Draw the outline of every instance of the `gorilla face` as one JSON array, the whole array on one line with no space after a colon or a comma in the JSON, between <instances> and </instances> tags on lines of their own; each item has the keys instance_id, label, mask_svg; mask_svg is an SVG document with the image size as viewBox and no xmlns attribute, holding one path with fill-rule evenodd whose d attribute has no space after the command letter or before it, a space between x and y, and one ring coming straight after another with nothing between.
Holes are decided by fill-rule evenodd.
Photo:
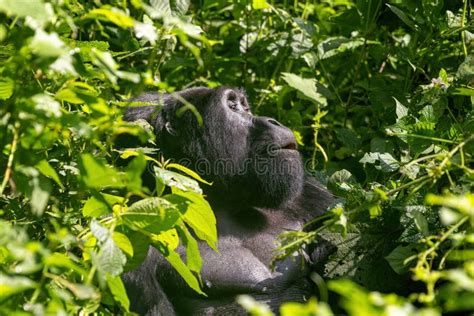
<instances>
[{"instance_id":1,"label":"gorilla face","mask_svg":"<svg viewBox=\"0 0 474 316\"><path fill-rule=\"evenodd\" d=\"M276 207L296 196L301 192L303 184L303 166L292 131L273 119L266 117L257 117L252 114L243 90L225 87L215 89L197 88L181 91L174 96L166 95L147 95L137 98L141 101L157 100L164 104L162 109L151 122L155 127L159 147L167 159L172 158L178 162L187 165L214 183L206 192L212 200L228 203L239 202L250 206L269 207ZM199 124L195 114L190 110L181 115L183 105L189 107L189 103L195 106L202 118L202 124ZM130 119L133 115L134 107L124 115Z\"/></svg>"}]
</instances>

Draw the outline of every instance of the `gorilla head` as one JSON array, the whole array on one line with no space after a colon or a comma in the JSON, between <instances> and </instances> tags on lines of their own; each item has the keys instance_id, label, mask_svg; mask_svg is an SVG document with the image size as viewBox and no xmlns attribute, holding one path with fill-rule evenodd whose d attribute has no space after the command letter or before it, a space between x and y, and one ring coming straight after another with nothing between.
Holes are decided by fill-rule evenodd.
<instances>
[{"instance_id":1,"label":"gorilla head","mask_svg":"<svg viewBox=\"0 0 474 316\"><path fill-rule=\"evenodd\" d=\"M225 87L215 88L193 88L173 94L144 94L134 100L158 104L162 106L130 107L124 117L126 121L144 117L155 129L158 146L167 159L171 158L197 171L203 176L214 183L206 192L212 201L226 204L238 201L240 205L263 207L275 207L290 201L292 197L299 196L302 189L304 176L302 163L293 134L289 129L273 119L266 117L260 117L252 115L244 90ZM193 107L198 110L198 115L192 111ZM198 120L200 114L202 122Z\"/></svg>"}]
</instances>

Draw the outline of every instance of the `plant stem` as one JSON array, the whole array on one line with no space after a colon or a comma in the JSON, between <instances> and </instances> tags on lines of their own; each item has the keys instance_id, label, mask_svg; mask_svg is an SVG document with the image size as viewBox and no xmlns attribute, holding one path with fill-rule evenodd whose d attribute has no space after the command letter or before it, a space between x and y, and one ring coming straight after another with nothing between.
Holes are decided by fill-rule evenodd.
<instances>
[{"instance_id":1,"label":"plant stem","mask_svg":"<svg viewBox=\"0 0 474 316\"><path fill-rule=\"evenodd\" d=\"M19 138L18 124L17 123L13 129L13 141L12 141L10 153L8 159L7 165L4 176L3 180L0 187L0 196L2 196L8 182L11 176L14 157L17 147L18 138Z\"/></svg>"}]
</instances>

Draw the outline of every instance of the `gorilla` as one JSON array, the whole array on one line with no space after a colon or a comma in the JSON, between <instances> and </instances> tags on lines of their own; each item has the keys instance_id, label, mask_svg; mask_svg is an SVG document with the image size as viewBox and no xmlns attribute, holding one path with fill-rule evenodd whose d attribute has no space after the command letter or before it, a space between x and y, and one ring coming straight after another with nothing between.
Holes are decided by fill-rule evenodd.
<instances>
[{"instance_id":1,"label":"gorilla","mask_svg":"<svg viewBox=\"0 0 474 316\"><path fill-rule=\"evenodd\" d=\"M281 303L288 301L303 302L316 293L308 276L316 264L329 254L324 245L318 245L313 249L278 262L272 270L269 266L276 248L278 235L288 230L301 230L306 222L324 213L333 200L332 195L313 178L305 174L301 157L292 131L272 118L252 115L244 90L226 87L212 88L198 87L171 94L145 93L132 100L152 104L148 106L129 107L124 114L124 120L131 121L144 119L154 127L158 148L165 158L184 162L214 184L203 189L217 219L218 241L218 252L214 252L203 242L199 245L203 262L201 273L203 290L207 297L198 294L191 290L158 251L151 246L146 259L139 268L125 274L123 278L132 306L132 310L142 315L246 315L245 311L235 302L236 295L247 294L259 301L268 304L273 311L277 311ZM188 105L193 104L203 121L199 122L195 112L182 110Z\"/></svg>"}]
</instances>

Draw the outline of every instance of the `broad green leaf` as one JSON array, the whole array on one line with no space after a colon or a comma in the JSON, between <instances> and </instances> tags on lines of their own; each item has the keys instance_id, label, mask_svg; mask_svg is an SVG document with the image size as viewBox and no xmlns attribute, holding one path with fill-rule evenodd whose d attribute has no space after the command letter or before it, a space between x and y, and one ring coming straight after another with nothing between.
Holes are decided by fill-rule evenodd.
<instances>
[{"instance_id":1,"label":"broad green leaf","mask_svg":"<svg viewBox=\"0 0 474 316\"><path fill-rule=\"evenodd\" d=\"M187 228L183 225L184 226L177 228L180 233L181 239L186 250L186 264L190 270L199 273L201 270L202 264L202 260L199 249L198 243L190 233Z\"/></svg>"},{"instance_id":2,"label":"broad green leaf","mask_svg":"<svg viewBox=\"0 0 474 316\"><path fill-rule=\"evenodd\" d=\"M52 17L52 12L46 9L44 2L40 0L0 0L0 11L5 13L9 16L15 16L24 17L29 16L33 18L37 21L43 23L50 20Z\"/></svg>"},{"instance_id":3,"label":"broad green leaf","mask_svg":"<svg viewBox=\"0 0 474 316\"><path fill-rule=\"evenodd\" d=\"M109 273L114 276L117 276L123 272L123 268L126 262L126 257L117 245L113 239L109 230L103 227L97 222L93 220L90 227L93 234L99 242L98 262L97 263L99 269L104 273Z\"/></svg>"},{"instance_id":4,"label":"broad green leaf","mask_svg":"<svg viewBox=\"0 0 474 316\"><path fill-rule=\"evenodd\" d=\"M50 117L54 117L58 118L62 116L61 107L61 105L55 100L50 96L46 94L37 94L33 96L32 95L31 99L33 102L36 110L42 112L45 116Z\"/></svg>"},{"instance_id":5,"label":"broad green leaf","mask_svg":"<svg viewBox=\"0 0 474 316\"><path fill-rule=\"evenodd\" d=\"M110 214L114 204L118 204L123 202L124 198L119 196L101 193L100 195L91 197L85 203L82 210L82 214L87 217L91 217L96 218L105 215Z\"/></svg>"},{"instance_id":6,"label":"broad green leaf","mask_svg":"<svg viewBox=\"0 0 474 316\"><path fill-rule=\"evenodd\" d=\"M122 28L128 28L134 26L134 19L129 16L115 8L112 8L108 6L103 6L102 8L94 9L90 11L81 18L84 19L96 19L110 22Z\"/></svg>"},{"instance_id":7,"label":"broad green leaf","mask_svg":"<svg viewBox=\"0 0 474 316\"><path fill-rule=\"evenodd\" d=\"M142 174L146 167L147 163L144 155L141 153L131 161L126 168L126 172L127 188L129 192L137 192L137 193L142 191Z\"/></svg>"},{"instance_id":8,"label":"broad green leaf","mask_svg":"<svg viewBox=\"0 0 474 316\"><path fill-rule=\"evenodd\" d=\"M202 191L198 183L194 180L180 174L155 166L154 167L155 175L160 179L162 183L168 186L177 188L183 191L190 191L194 192L198 194L202 194Z\"/></svg>"},{"instance_id":9,"label":"broad green leaf","mask_svg":"<svg viewBox=\"0 0 474 316\"><path fill-rule=\"evenodd\" d=\"M269 4L265 1L267 0L253 0L252 3L252 8L256 10L259 10L266 9L270 8Z\"/></svg>"},{"instance_id":10,"label":"broad green leaf","mask_svg":"<svg viewBox=\"0 0 474 316\"><path fill-rule=\"evenodd\" d=\"M378 153L365 153L362 159L359 160L360 163L367 164L365 163L374 164L375 168L384 172L391 172L396 171L399 167L400 166L399 162L388 153L380 153L376 152Z\"/></svg>"},{"instance_id":11,"label":"broad green leaf","mask_svg":"<svg viewBox=\"0 0 474 316\"><path fill-rule=\"evenodd\" d=\"M43 175L54 180L63 190L64 188L64 187L61 182L58 175L54 169L49 163L48 161L43 159L35 166Z\"/></svg>"},{"instance_id":12,"label":"broad green leaf","mask_svg":"<svg viewBox=\"0 0 474 316\"><path fill-rule=\"evenodd\" d=\"M178 234L176 229L174 228L169 230L161 232L160 234L152 236L152 240L155 242L159 242L163 244L168 248L172 250L176 250L176 249L179 245L180 242Z\"/></svg>"},{"instance_id":13,"label":"broad green leaf","mask_svg":"<svg viewBox=\"0 0 474 316\"><path fill-rule=\"evenodd\" d=\"M23 291L31 289L36 287L36 283L30 279L26 277L18 276L14 276L10 277L0 272L0 299L3 299L9 296L23 292Z\"/></svg>"},{"instance_id":14,"label":"broad green leaf","mask_svg":"<svg viewBox=\"0 0 474 316\"><path fill-rule=\"evenodd\" d=\"M408 272L410 264L410 262L406 262L406 259L413 256L417 254L417 250L413 251L414 247L413 244L408 246L398 246L388 255L384 258L387 260L394 271L399 274L403 274Z\"/></svg>"},{"instance_id":15,"label":"broad green leaf","mask_svg":"<svg viewBox=\"0 0 474 316\"><path fill-rule=\"evenodd\" d=\"M465 60L459 67L457 71L456 76L458 79L466 81L470 81L474 79L474 55L468 55ZM464 88L460 88L458 89L462 89Z\"/></svg>"},{"instance_id":16,"label":"broad green leaf","mask_svg":"<svg viewBox=\"0 0 474 316\"><path fill-rule=\"evenodd\" d=\"M173 227L181 215L174 205L167 200L159 197L151 197L139 201L130 206L121 216L125 222L130 228L135 229L145 230L149 232L158 234Z\"/></svg>"},{"instance_id":17,"label":"broad green leaf","mask_svg":"<svg viewBox=\"0 0 474 316\"><path fill-rule=\"evenodd\" d=\"M213 184L201 178L201 176L192 170L186 167L179 164L174 163L170 163L166 165L168 167L166 168L171 168L176 169L182 172L196 180L197 180L200 182L210 185L212 185Z\"/></svg>"},{"instance_id":18,"label":"broad green leaf","mask_svg":"<svg viewBox=\"0 0 474 316\"><path fill-rule=\"evenodd\" d=\"M140 232L131 230L127 230L125 233L131 244L133 248L133 257L127 257L127 263L125 269L127 272L139 266L146 258L148 254L151 240L148 236ZM128 254L127 251L124 250L125 253Z\"/></svg>"},{"instance_id":19,"label":"broad green leaf","mask_svg":"<svg viewBox=\"0 0 474 316\"><path fill-rule=\"evenodd\" d=\"M408 115L408 108L406 107L402 104L394 97L393 98L396 103L396 108L397 122L403 118L404 117Z\"/></svg>"},{"instance_id":20,"label":"broad green leaf","mask_svg":"<svg viewBox=\"0 0 474 316\"><path fill-rule=\"evenodd\" d=\"M204 292L200 288L198 280L191 271L186 265L178 254L172 250L168 249L166 254L163 254L165 258L171 265L179 274L193 290L202 295L206 296Z\"/></svg>"},{"instance_id":21,"label":"broad green leaf","mask_svg":"<svg viewBox=\"0 0 474 316\"><path fill-rule=\"evenodd\" d=\"M282 77L288 85L298 91L303 95L313 101L317 104L323 107L327 105L327 101L325 97L318 92L316 86L316 79L306 79L299 76L295 74L289 73L282 73Z\"/></svg>"},{"instance_id":22,"label":"broad green leaf","mask_svg":"<svg viewBox=\"0 0 474 316\"><path fill-rule=\"evenodd\" d=\"M186 192L174 189L172 193L163 197L177 206L179 210L183 215L183 221L191 227L198 238L207 242L211 248L217 251L217 237L216 218L208 202L203 197L203 196L190 191Z\"/></svg>"},{"instance_id":23,"label":"broad green leaf","mask_svg":"<svg viewBox=\"0 0 474 316\"><path fill-rule=\"evenodd\" d=\"M463 195L451 195L453 194L440 195L428 194L426 197L426 202L429 204L446 206L447 207L458 210L465 214L469 214L472 216L474 209L474 193L467 193Z\"/></svg>"},{"instance_id":24,"label":"broad green leaf","mask_svg":"<svg viewBox=\"0 0 474 316\"><path fill-rule=\"evenodd\" d=\"M126 312L129 312L130 304L130 302L124 285L120 277L121 276L113 276L109 274L106 274L106 276L107 284L115 300L120 303L120 305L124 308Z\"/></svg>"},{"instance_id":25,"label":"broad green leaf","mask_svg":"<svg viewBox=\"0 0 474 316\"><path fill-rule=\"evenodd\" d=\"M47 205L50 194L51 194L52 188L50 181L45 178L35 177L29 182L32 187L30 200L31 210L35 215L40 216L43 214L44 210Z\"/></svg>"},{"instance_id":26,"label":"broad green leaf","mask_svg":"<svg viewBox=\"0 0 474 316\"><path fill-rule=\"evenodd\" d=\"M5 78L0 78L0 99L6 100L12 96L14 89L14 81L11 79L7 77L3 77Z\"/></svg>"},{"instance_id":27,"label":"broad green leaf","mask_svg":"<svg viewBox=\"0 0 474 316\"><path fill-rule=\"evenodd\" d=\"M79 165L81 172L81 177L85 185L91 188L99 189L105 187L123 187L124 185L121 175L113 168L106 166L102 161L95 158L90 154L86 153L81 155L79 161Z\"/></svg>"},{"instance_id":28,"label":"broad green leaf","mask_svg":"<svg viewBox=\"0 0 474 316\"><path fill-rule=\"evenodd\" d=\"M61 267L66 268L66 269L75 271L81 274L85 277L87 275L87 271L84 268L77 264L69 257L65 254L56 252L44 258L44 264L50 266Z\"/></svg>"},{"instance_id":29,"label":"broad green leaf","mask_svg":"<svg viewBox=\"0 0 474 316\"><path fill-rule=\"evenodd\" d=\"M173 11L173 12L178 14L179 15L183 15L187 12L190 5L191 5L191 1L189 0L170 0L170 4Z\"/></svg>"},{"instance_id":30,"label":"broad green leaf","mask_svg":"<svg viewBox=\"0 0 474 316\"><path fill-rule=\"evenodd\" d=\"M127 255L130 257L134 257L134 251L133 246L127 235L124 234L116 231L114 231L112 235L112 237L117 246Z\"/></svg>"},{"instance_id":31,"label":"broad green leaf","mask_svg":"<svg viewBox=\"0 0 474 316\"><path fill-rule=\"evenodd\" d=\"M63 54L68 54L64 43L59 37L57 33L51 33L49 34L38 28L35 33L35 34L29 45L30 48L33 53L43 57L52 58L58 57Z\"/></svg>"}]
</instances>

